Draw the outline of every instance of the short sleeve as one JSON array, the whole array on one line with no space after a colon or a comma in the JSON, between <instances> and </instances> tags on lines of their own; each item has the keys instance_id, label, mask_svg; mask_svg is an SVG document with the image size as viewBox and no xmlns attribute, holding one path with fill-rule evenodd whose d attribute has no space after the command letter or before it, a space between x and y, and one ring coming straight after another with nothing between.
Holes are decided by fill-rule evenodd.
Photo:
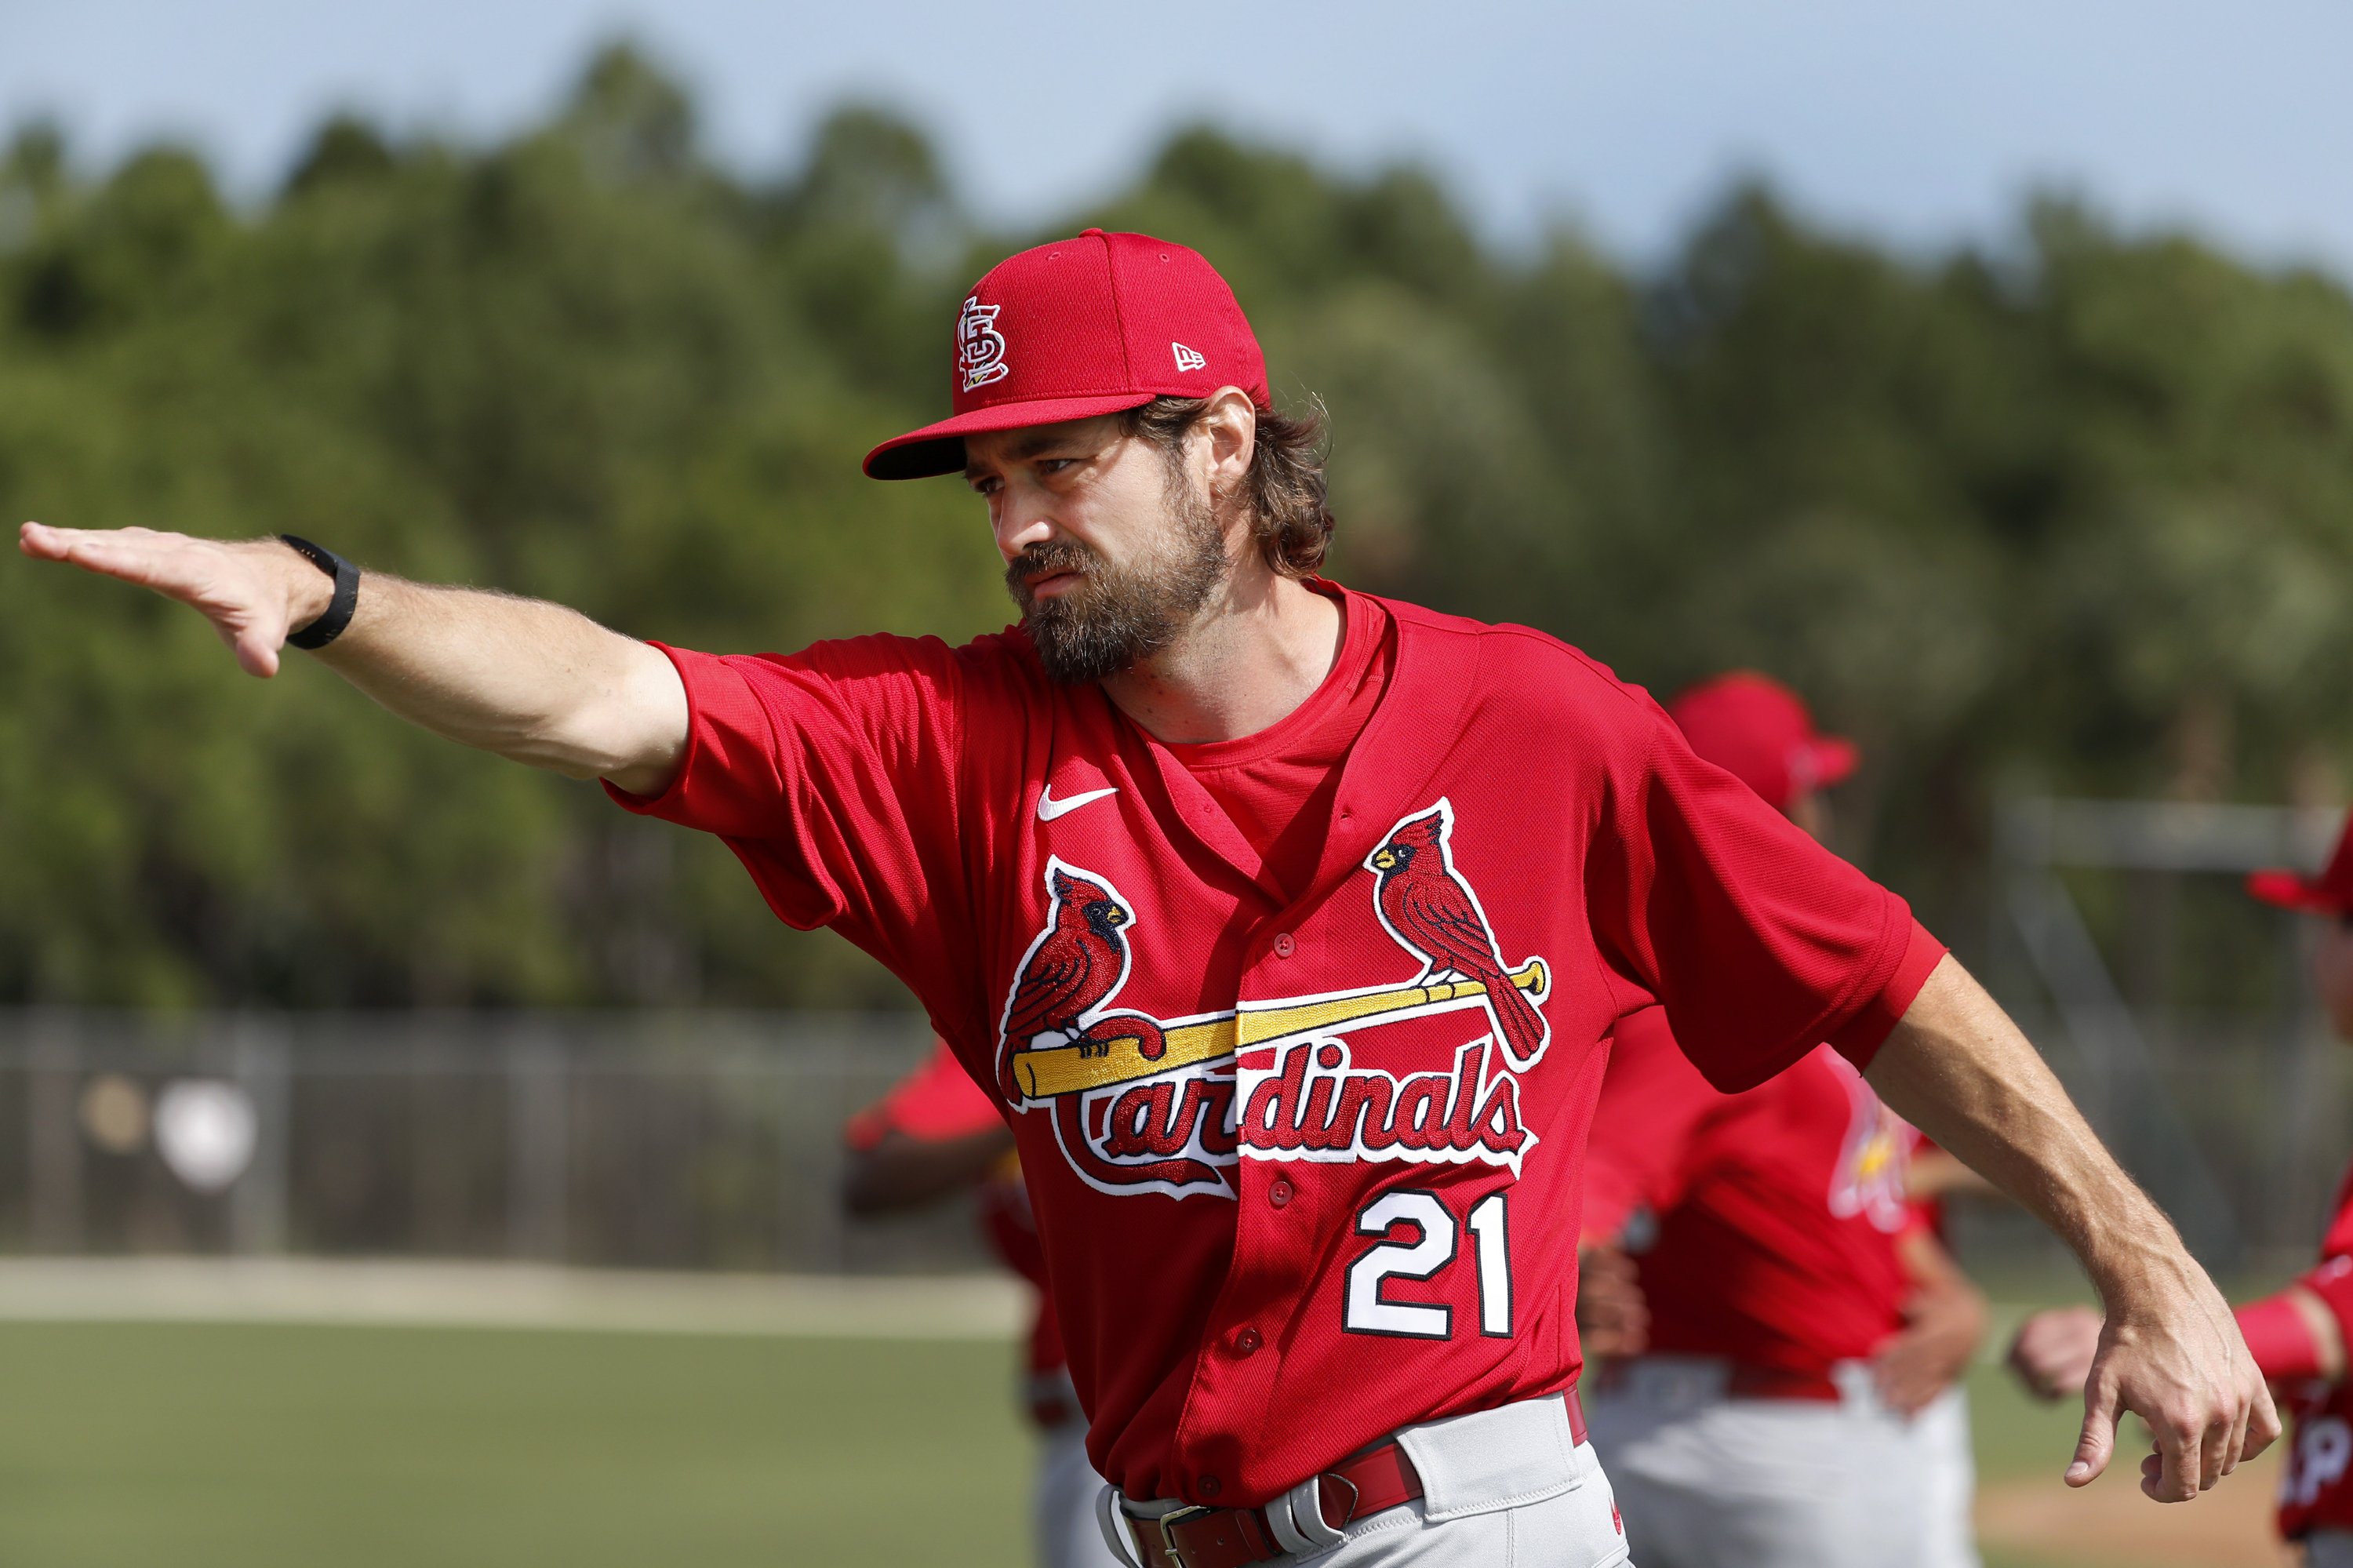
<instances>
[{"instance_id":1,"label":"short sleeve","mask_svg":"<svg viewBox=\"0 0 2353 1568\"><path fill-rule=\"evenodd\" d=\"M1697 1129L1710 1109L1725 1103L1678 1047L1662 1007L1648 1006L1618 1021L1588 1146L1581 1227L1587 1238L1615 1237L1639 1209L1664 1209L1675 1202Z\"/></svg>"},{"instance_id":2,"label":"short sleeve","mask_svg":"<svg viewBox=\"0 0 2353 1568\"><path fill-rule=\"evenodd\" d=\"M1661 1000L1683 1050L1716 1087L1733 1093L1764 1081L1825 1041L1838 1040L1850 1057L1876 1046L1887 1025L1861 1043L1841 1033L1886 991L1911 948L1915 924L1904 901L1810 838L1733 776L1696 758L1662 710L1641 699L1641 715L1622 746L1608 791L1601 833L1588 859L1588 894L1598 940L1631 985Z\"/></svg>"},{"instance_id":3,"label":"short sleeve","mask_svg":"<svg viewBox=\"0 0 2353 1568\"><path fill-rule=\"evenodd\" d=\"M1879 1048L1903 1017L1949 949L1915 920L1911 920L1904 952L1888 981L1863 1005L1831 1033L1828 1042L1860 1070L1867 1069Z\"/></svg>"},{"instance_id":4,"label":"short sleeve","mask_svg":"<svg viewBox=\"0 0 2353 1568\"><path fill-rule=\"evenodd\" d=\"M607 783L608 793L624 808L721 836L742 860L776 915L797 928L831 927L881 960L938 1011L923 978L973 970L968 899L958 832L967 674L955 652L936 641L878 636L819 644L793 655L716 656L662 646L681 673L691 708L690 736L678 776L659 797L636 797Z\"/></svg>"}]
</instances>

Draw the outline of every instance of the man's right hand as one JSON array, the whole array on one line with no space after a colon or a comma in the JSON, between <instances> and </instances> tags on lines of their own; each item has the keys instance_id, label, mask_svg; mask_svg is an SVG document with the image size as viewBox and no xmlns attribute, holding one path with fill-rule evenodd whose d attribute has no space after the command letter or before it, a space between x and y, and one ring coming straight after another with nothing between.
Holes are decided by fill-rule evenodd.
<instances>
[{"instance_id":1,"label":"man's right hand","mask_svg":"<svg viewBox=\"0 0 2353 1568\"><path fill-rule=\"evenodd\" d=\"M248 673L265 678L276 674L287 634L326 611L334 584L317 567L279 540L218 541L138 527L104 531L59 528L27 521L20 529L19 550L36 559L57 561L150 588L203 613Z\"/></svg>"}]
</instances>

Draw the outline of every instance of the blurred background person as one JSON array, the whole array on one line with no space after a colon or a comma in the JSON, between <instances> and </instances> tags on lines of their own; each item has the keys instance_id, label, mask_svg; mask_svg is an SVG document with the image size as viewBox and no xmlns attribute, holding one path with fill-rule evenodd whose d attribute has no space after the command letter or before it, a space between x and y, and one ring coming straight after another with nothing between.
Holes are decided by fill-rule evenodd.
<instances>
[{"instance_id":1,"label":"blurred background person","mask_svg":"<svg viewBox=\"0 0 2353 1568\"><path fill-rule=\"evenodd\" d=\"M1941 1372L1941 1358L1925 1342L1891 1357L1890 1380L1905 1385L1896 1397L1909 1398L1914 1378L1947 1377L1913 1418L1913 1437L1923 1465L1925 1536L1920 1561L1922 1568L1976 1568L1979 1563L1973 1521L1977 1472L1968 1390L1960 1376ZM1924 1277L1952 1266L1948 1204L1957 1197L1978 1199L1999 1195L1989 1182L1905 1123L1902 1125L1909 1146L1906 1171L1911 1228L1901 1242L1907 1267ZM1984 1332L1982 1314L1968 1351L1973 1355ZM1924 1299L1939 1299L1933 1290Z\"/></svg>"},{"instance_id":2,"label":"blurred background person","mask_svg":"<svg viewBox=\"0 0 2353 1568\"><path fill-rule=\"evenodd\" d=\"M1083 1445L1088 1425L1071 1383L1050 1300L1043 1289L1044 1261L1011 1133L999 1105L976 1085L944 1042L935 1040L932 1054L882 1099L852 1118L844 1133L849 1154L842 1189L842 1204L852 1217L874 1217L927 1206L975 1192L982 1228L999 1258L1033 1287L1032 1321L1026 1346L1021 1396L1040 1444L1033 1495L1034 1537L1039 1568L1117 1568L1097 1525L1095 1501L1103 1481L1090 1466Z\"/></svg>"},{"instance_id":3,"label":"blurred background person","mask_svg":"<svg viewBox=\"0 0 2353 1568\"><path fill-rule=\"evenodd\" d=\"M1826 1044L1768 1083L1735 1096L1713 1089L1678 1048L1660 1007L1620 1022L1594 1125L1585 1236L1605 1266L1599 1296L1579 1307L1619 1350L1642 1351L1613 1364L1599 1382L1592 1414L1595 1441L1617 1482L1636 1561L1658 1568L1898 1568L1975 1561L1966 1527L1967 1467L1957 1477L1962 1508L1951 1507L1954 1425L1967 1467L1967 1424L1918 1419L1950 1399L1983 1331L1984 1306L1918 1211L1905 1175L1915 1134L1883 1105L1849 1062ZM1670 707L1700 757L1727 769L1819 839L1830 830L1825 791L1853 770L1852 744L1820 734L1795 694L1762 675L1736 672L1694 686ZM1630 1308L1616 1248L1630 1253L1641 1308Z\"/></svg>"},{"instance_id":4,"label":"blurred background person","mask_svg":"<svg viewBox=\"0 0 2353 1568\"><path fill-rule=\"evenodd\" d=\"M2284 1400L2293 1423L2276 1520L2282 1538L2303 1545L2306 1568L2353 1568L2353 1384L2346 1381L2348 1326L2353 1323L2353 1166L2339 1184L2316 1265L2284 1289L2239 1307L2235 1314L2250 1351ZM2315 916L2321 922L2312 950L2312 977L2337 1037L2353 1044L2353 819L2348 821L2327 865L2316 877L2284 869L2259 872L2248 878L2249 894L2263 902ZM2035 1313L2021 1325L2010 1346L2010 1362L2030 1391L2052 1401L2082 1390L2104 1325L2098 1310L2075 1305Z\"/></svg>"}]
</instances>

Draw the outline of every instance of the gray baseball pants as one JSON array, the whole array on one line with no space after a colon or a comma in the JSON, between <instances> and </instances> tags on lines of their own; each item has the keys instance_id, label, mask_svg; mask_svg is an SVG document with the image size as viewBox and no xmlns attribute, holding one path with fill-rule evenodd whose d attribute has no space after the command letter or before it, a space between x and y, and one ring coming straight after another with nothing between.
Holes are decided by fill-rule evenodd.
<instances>
[{"instance_id":1,"label":"gray baseball pants","mask_svg":"<svg viewBox=\"0 0 2353 1568\"><path fill-rule=\"evenodd\" d=\"M1921 1454L1925 1538L1919 1560L1920 1568L1983 1568L1974 1537L1973 1517L1976 1485L1972 1436L1966 1389L1955 1385L1912 1419L1912 1436Z\"/></svg>"},{"instance_id":2,"label":"gray baseball pants","mask_svg":"<svg viewBox=\"0 0 2353 1568\"><path fill-rule=\"evenodd\" d=\"M1835 1372L1843 1395L1840 1402L1727 1398L1728 1362L1656 1355L1619 1367L1587 1405L1594 1442L1609 1468L1634 1553L1645 1568L1914 1568L1925 1560L1926 1468L1910 1424L1878 1402L1865 1365L1849 1362Z\"/></svg>"},{"instance_id":3,"label":"gray baseball pants","mask_svg":"<svg viewBox=\"0 0 2353 1568\"><path fill-rule=\"evenodd\" d=\"M1095 1500L1104 1483L1091 1466L1084 1445L1088 1424L1082 1416L1040 1432L1040 1443L1033 1492L1033 1529L1039 1568L1115 1568L1118 1560L1109 1554L1097 1518Z\"/></svg>"},{"instance_id":4,"label":"gray baseball pants","mask_svg":"<svg viewBox=\"0 0 2353 1568\"><path fill-rule=\"evenodd\" d=\"M1556 1395L1403 1429L1398 1435L1423 1484L1424 1498L1330 1530L1315 1510L1312 1479L1282 1500L1282 1518L1302 1546L1274 1563L1335 1568L1631 1568L1610 1489L1592 1445L1573 1442L1563 1401ZM1106 1536L1124 1563L1137 1563L1124 1532L1151 1531L1153 1519L1178 1505L1166 1502L1130 1502L1106 1487L1100 1510Z\"/></svg>"},{"instance_id":5,"label":"gray baseball pants","mask_svg":"<svg viewBox=\"0 0 2353 1568\"><path fill-rule=\"evenodd\" d=\"M2305 1537L2305 1568L2353 1568L2353 1532L2330 1530L2316 1531Z\"/></svg>"}]
</instances>

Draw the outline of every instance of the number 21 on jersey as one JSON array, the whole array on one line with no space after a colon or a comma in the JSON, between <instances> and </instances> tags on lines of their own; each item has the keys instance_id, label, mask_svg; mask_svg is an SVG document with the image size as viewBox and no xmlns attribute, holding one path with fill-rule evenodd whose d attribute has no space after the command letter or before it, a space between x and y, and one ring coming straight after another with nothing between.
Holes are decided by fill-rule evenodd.
<instances>
[{"instance_id":1,"label":"number 21 on jersey","mask_svg":"<svg viewBox=\"0 0 2353 1568\"><path fill-rule=\"evenodd\" d=\"M1395 1190L1380 1195L1359 1213L1355 1227L1358 1234L1384 1238L1359 1255L1347 1270L1343 1328L1349 1332L1443 1340L1453 1333L1453 1308L1445 1305L1392 1300L1385 1291L1391 1277L1423 1282L1435 1277L1457 1257L1460 1238L1455 1217L1437 1194L1422 1190ZM1498 1190L1473 1203L1464 1222L1474 1241L1481 1336L1509 1339L1512 1332L1512 1298L1506 1193ZM1388 1239L1403 1230L1404 1239Z\"/></svg>"}]
</instances>

